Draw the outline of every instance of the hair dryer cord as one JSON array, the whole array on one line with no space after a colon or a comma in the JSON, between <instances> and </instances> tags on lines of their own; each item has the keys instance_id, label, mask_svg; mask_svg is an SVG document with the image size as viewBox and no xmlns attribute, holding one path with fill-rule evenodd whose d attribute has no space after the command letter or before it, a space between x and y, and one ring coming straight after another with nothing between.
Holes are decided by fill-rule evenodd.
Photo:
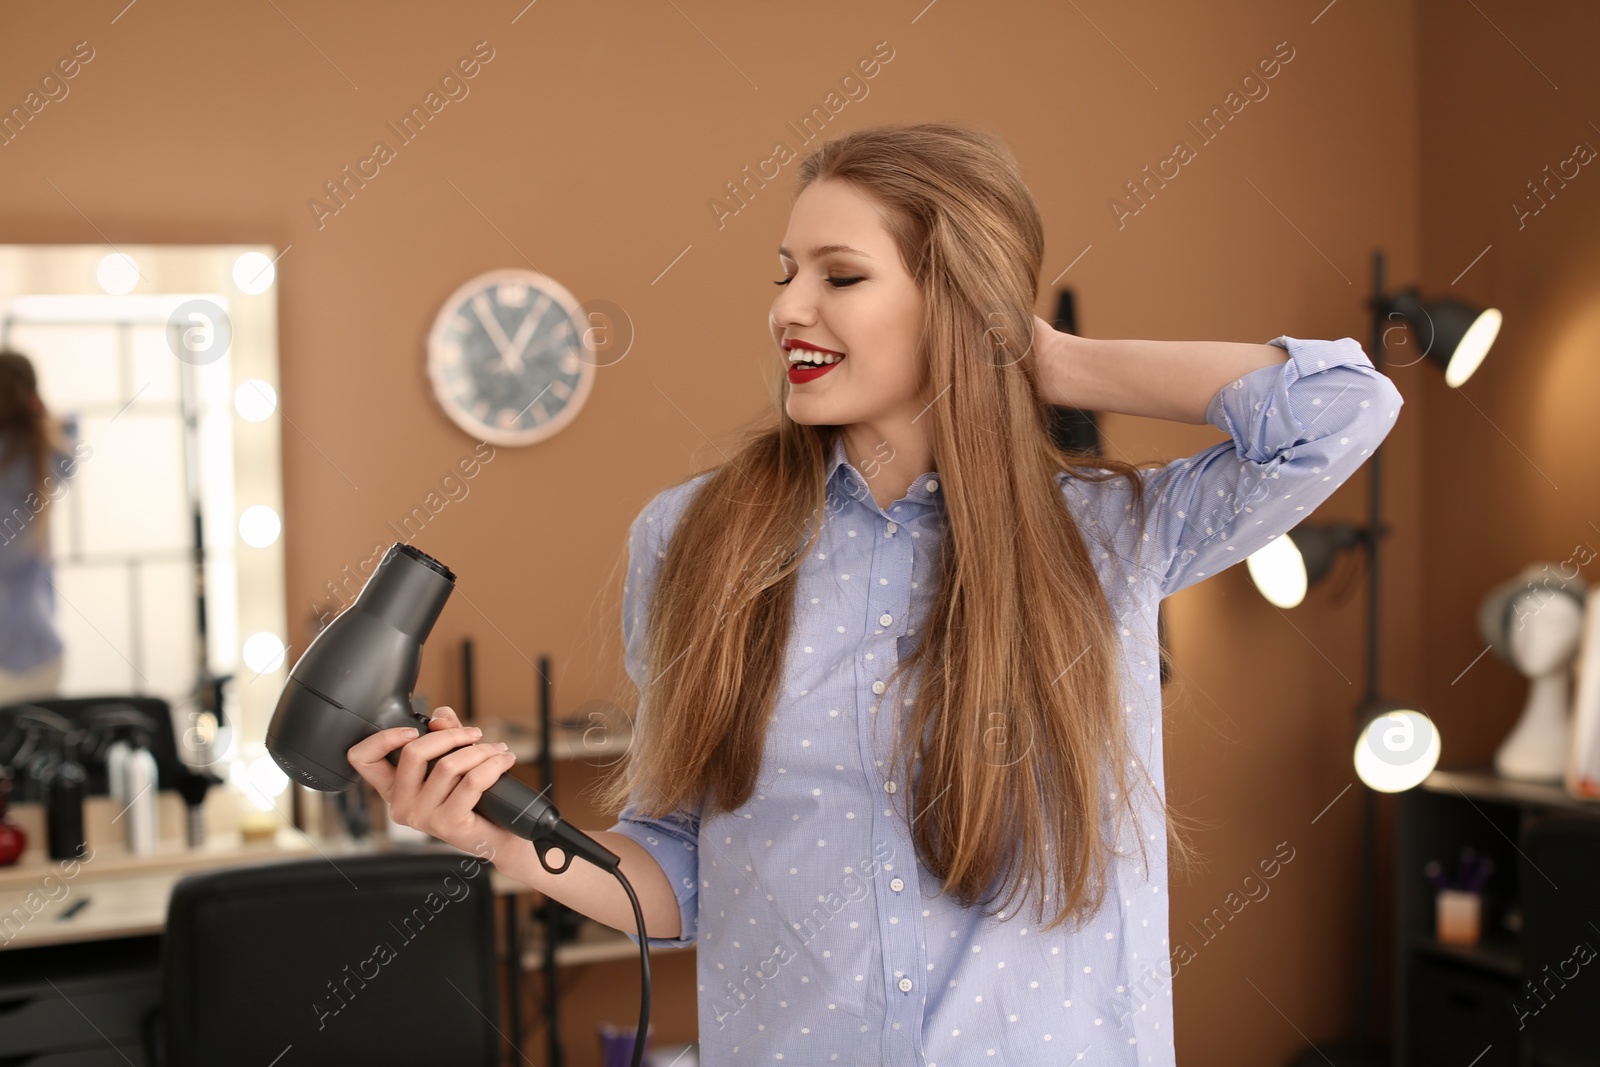
<instances>
[{"instance_id":1,"label":"hair dryer cord","mask_svg":"<svg viewBox=\"0 0 1600 1067\"><path fill-rule=\"evenodd\" d=\"M619 869L613 871L627 893L634 911L639 938L641 965L641 1011L634 1044L632 1067L641 1067L644 1050L649 1031L649 1020L651 993L651 973L645 926L639 901L631 885Z\"/></svg>"}]
</instances>

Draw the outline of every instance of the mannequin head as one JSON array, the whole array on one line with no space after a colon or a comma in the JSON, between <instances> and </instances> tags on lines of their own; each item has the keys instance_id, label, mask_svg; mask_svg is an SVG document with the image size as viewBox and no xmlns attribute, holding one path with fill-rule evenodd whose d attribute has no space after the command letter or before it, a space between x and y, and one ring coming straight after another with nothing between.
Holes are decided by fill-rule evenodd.
<instances>
[{"instance_id":1,"label":"mannequin head","mask_svg":"<svg viewBox=\"0 0 1600 1067\"><path fill-rule=\"evenodd\" d=\"M1507 642L1512 663L1526 676L1536 677L1567 665L1576 653L1581 635L1583 608L1573 596L1541 590L1528 590L1514 597L1510 604Z\"/></svg>"},{"instance_id":2,"label":"mannequin head","mask_svg":"<svg viewBox=\"0 0 1600 1067\"><path fill-rule=\"evenodd\" d=\"M1567 664L1578 651L1588 584L1576 573L1566 577L1562 565L1540 562L1529 564L1519 574L1491 589L1480 606L1478 616L1479 632L1498 656L1528 677L1538 677Z\"/></svg>"}]
</instances>

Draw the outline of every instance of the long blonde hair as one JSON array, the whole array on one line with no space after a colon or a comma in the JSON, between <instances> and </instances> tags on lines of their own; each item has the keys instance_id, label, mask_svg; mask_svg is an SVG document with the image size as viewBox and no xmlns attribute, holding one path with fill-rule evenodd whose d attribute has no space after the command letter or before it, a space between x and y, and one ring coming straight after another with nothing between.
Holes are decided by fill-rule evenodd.
<instances>
[{"instance_id":1,"label":"long blonde hair","mask_svg":"<svg viewBox=\"0 0 1600 1067\"><path fill-rule=\"evenodd\" d=\"M1119 626L1057 476L1093 481L1127 478L1143 527L1145 507L1139 465L1059 450L1050 436L1037 359L1029 358L1044 243L1042 221L1010 150L986 133L941 122L862 129L823 144L800 163L796 193L817 180L847 181L880 204L904 264L927 298L921 342L928 396L939 396L922 418L937 467L947 519L940 586L922 630L919 653L896 666L890 685L908 670L918 685L886 776L911 783L912 759L921 759L916 788L904 790L919 859L963 906L991 902L994 880L1007 874L1006 909L1026 881L1060 902L1047 928L1099 911L1116 837L1102 820L1119 825L1141 784L1156 796L1173 858L1189 856L1189 847L1126 737ZM624 768L596 793L607 811L631 802L647 818L702 808L702 819L743 806L755 787L793 623L799 562L817 541L826 502L824 472L836 428L795 423L780 400L759 424L739 430L740 443L685 507L660 566L646 624L647 697ZM784 364L774 357L775 398L782 396Z\"/></svg>"}]
</instances>

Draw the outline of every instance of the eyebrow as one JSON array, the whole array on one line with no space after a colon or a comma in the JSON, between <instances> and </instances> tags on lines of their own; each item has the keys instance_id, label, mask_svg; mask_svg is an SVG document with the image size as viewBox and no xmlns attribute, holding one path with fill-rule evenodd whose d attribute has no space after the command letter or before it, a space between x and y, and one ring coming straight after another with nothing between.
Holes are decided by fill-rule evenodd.
<instances>
[{"instance_id":1,"label":"eyebrow","mask_svg":"<svg viewBox=\"0 0 1600 1067\"><path fill-rule=\"evenodd\" d=\"M868 259L873 258L866 253L848 246L837 244L815 246L811 251L812 257L819 257L836 252L857 255ZM777 251L782 256L793 259L793 255L785 248L780 246Z\"/></svg>"}]
</instances>

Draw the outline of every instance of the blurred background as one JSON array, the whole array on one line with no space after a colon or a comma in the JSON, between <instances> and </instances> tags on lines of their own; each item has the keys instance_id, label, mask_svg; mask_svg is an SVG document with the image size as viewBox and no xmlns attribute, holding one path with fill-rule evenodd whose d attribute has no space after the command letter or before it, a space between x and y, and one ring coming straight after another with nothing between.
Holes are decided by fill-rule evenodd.
<instances>
[{"instance_id":1,"label":"blurred background","mask_svg":"<svg viewBox=\"0 0 1600 1067\"><path fill-rule=\"evenodd\" d=\"M1171 887L1171 934L1195 950L1171 983L1180 1063L1270 1067L1369 1027L1398 1063L1512 1063L1537 1020L1527 981L1562 958L1525 960L1519 944L1521 833L1540 815L1594 813L1570 788L1496 782L1494 756L1526 709L1530 672L1490 652L1478 619L1486 595L1536 560L1592 580L1600 541L1600 179L1589 165L1600 142L1599 10L1582 2L1445 1L934 3L345 3L116 0L0 13L0 347L26 355L76 468L46 509L60 666L37 695L159 697L174 720L128 731L160 764L153 849L127 838L109 771L88 767L85 838L108 849L76 880L203 869L196 852L405 836L364 798L337 802L286 784L260 743L289 666L395 540L411 543L453 568L458 588L425 649L418 703L466 707L529 756L519 770L581 827L609 825L585 794L616 753L541 741L540 723L605 725L622 681L620 601L628 524L655 491L717 462L724 436L769 404L767 314L797 161L828 136L879 123L947 119L988 128L1013 147L1045 221L1048 245L1037 313L1050 319L1069 290L1081 335L1165 339L1357 338L1407 399L1384 449L1382 611L1370 628L1359 553L1345 553L1296 608L1276 607L1238 566L1165 602L1167 790L1179 809L1204 823L1205 870ZM500 1057L550 1063L551 1013L573 1064L600 1063L596 1027L637 1016L637 953L502 885ZM1427 713L1442 739L1432 786L1375 796L1371 839L1350 752L1370 637L1382 633L1382 690ZM1373 351L1373 255L1383 254L1383 285L1503 313L1493 351L1468 383L1449 385L1396 318ZM539 410L485 393L461 361L472 336L520 359L524 307L591 327L589 356L538 370ZM1473 942L1441 938L1422 861L1456 862L1462 846L1499 858ZM655 1045L694 1055L694 952L655 953ZM1187 456L1221 439L1216 429L1105 414L1099 433L1130 457ZM29 842L0 888L18 898L56 866L43 802L16 781L9 806ZM69 937L44 916L5 940L53 977L50 948L159 940L160 926L114 923ZM1263 860L1293 850L1266 897L1205 926ZM1370 505L1365 469L1321 508L1317 522L1360 524ZM1600 980L1583 967L1547 1008L1600 1004ZM30 678L45 652L0 665Z\"/></svg>"}]
</instances>

